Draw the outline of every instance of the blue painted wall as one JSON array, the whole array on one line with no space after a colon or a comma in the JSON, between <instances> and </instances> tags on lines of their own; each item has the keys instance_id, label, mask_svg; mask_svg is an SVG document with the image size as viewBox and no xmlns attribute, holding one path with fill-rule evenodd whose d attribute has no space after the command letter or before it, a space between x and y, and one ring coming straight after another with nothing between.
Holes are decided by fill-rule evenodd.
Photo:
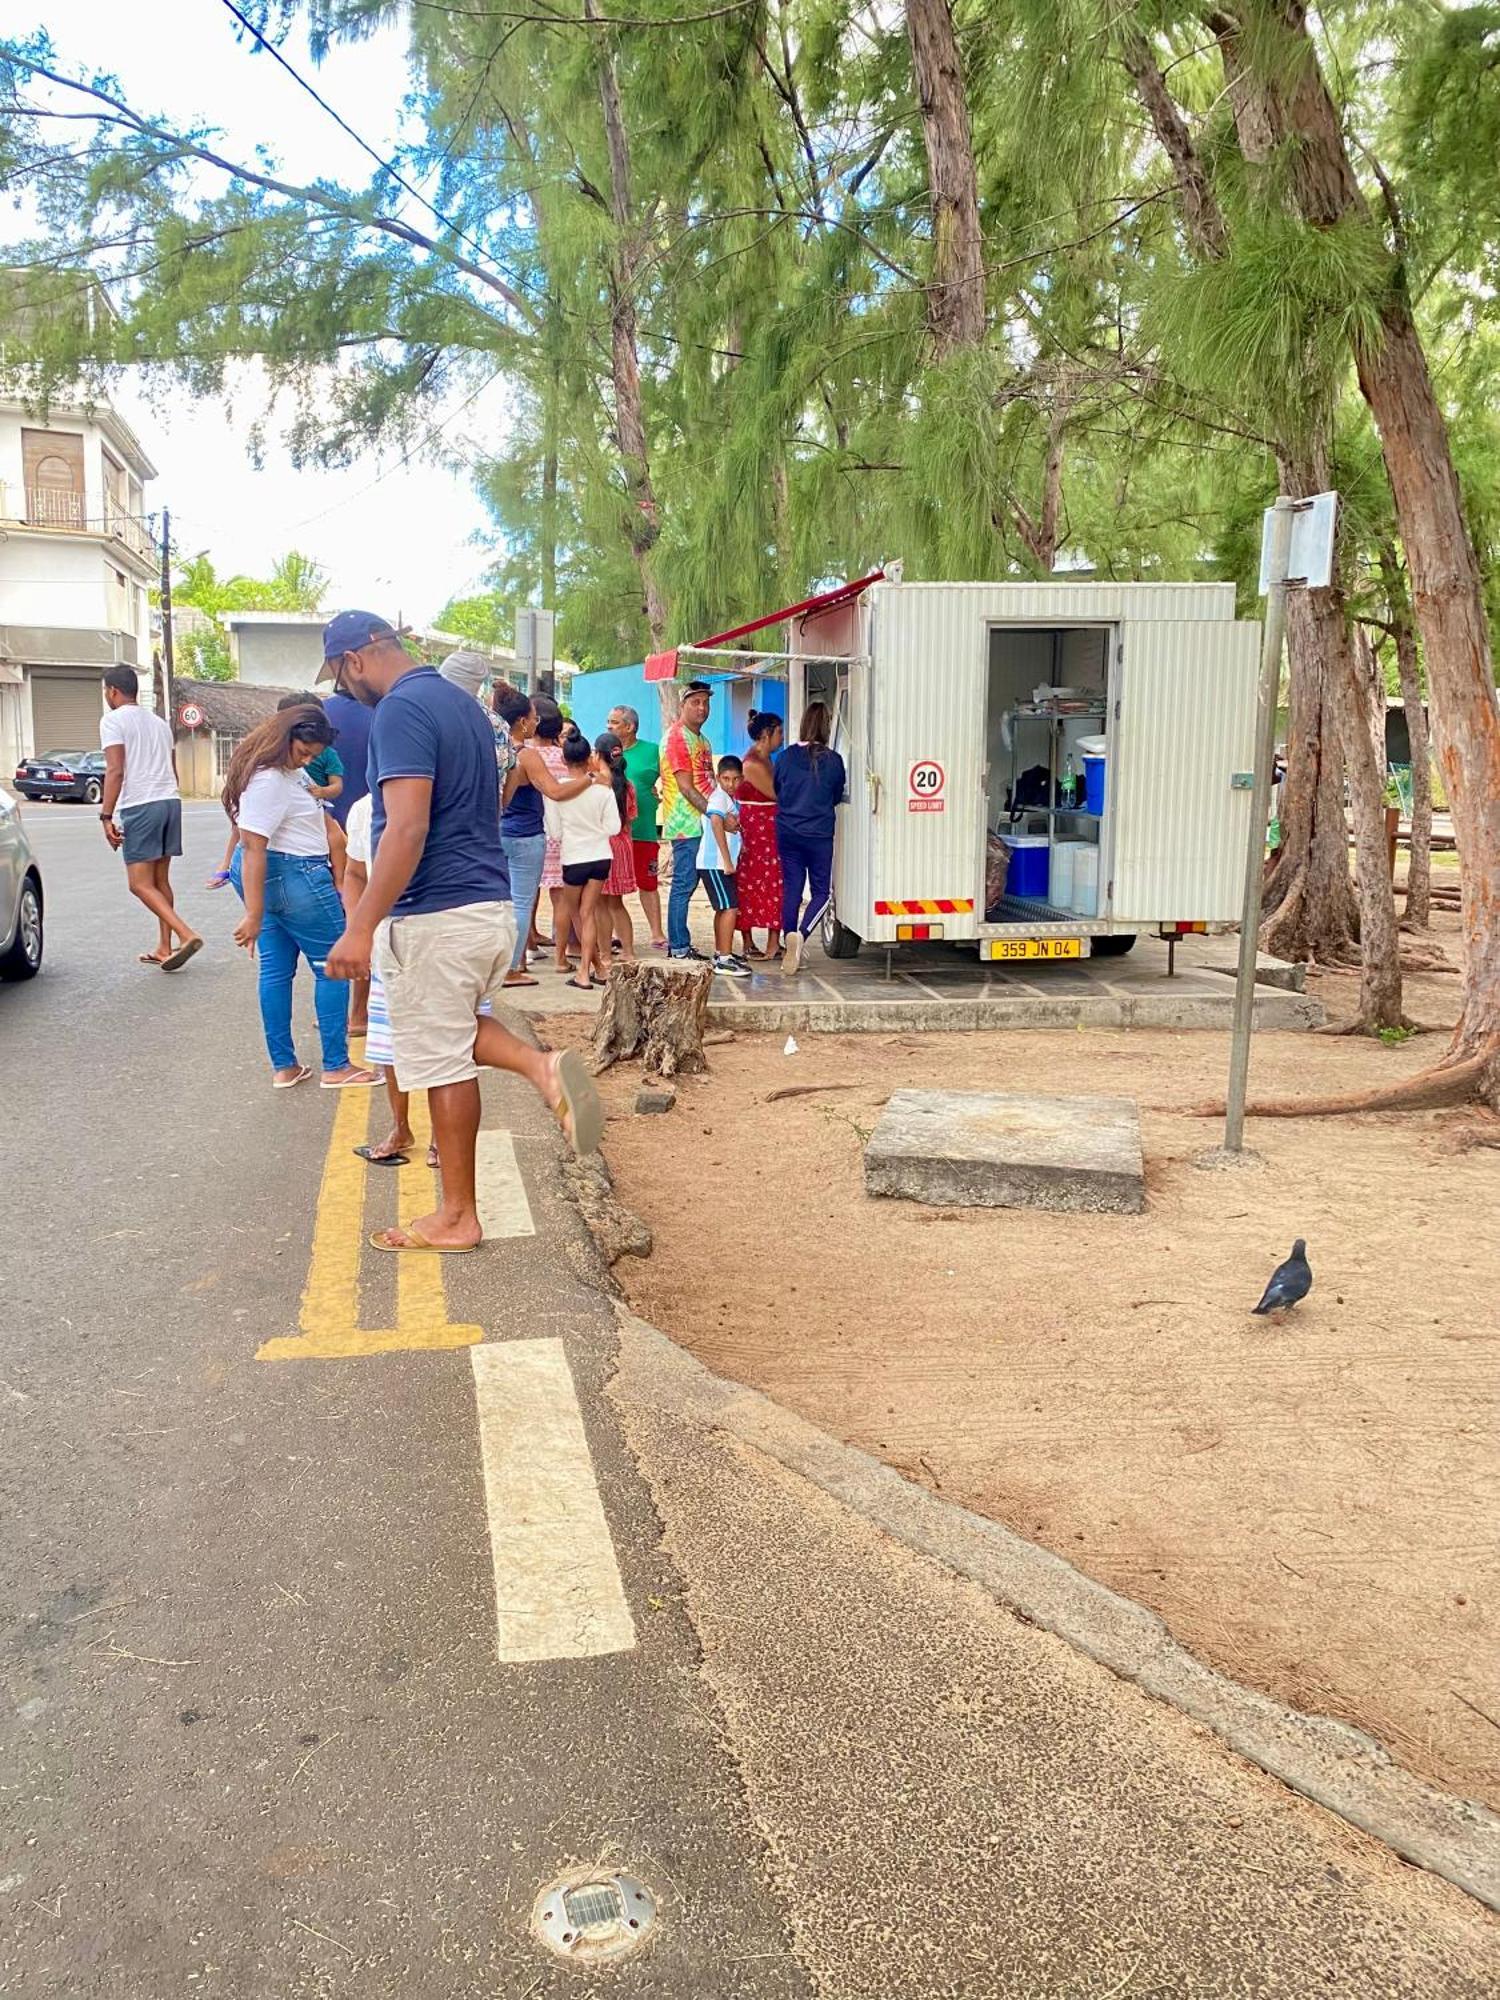
<instances>
[{"instance_id":1,"label":"blue painted wall","mask_svg":"<svg viewBox=\"0 0 1500 2000\"><path fill-rule=\"evenodd\" d=\"M620 703L635 708L641 718L640 733L644 740L656 740L660 734L658 686L645 680L643 666L635 665L578 674L573 678L569 706L578 726L591 740L604 730L610 711ZM774 712L785 718L787 690L784 681L718 681L707 675L714 686L714 699L707 733L716 753L731 751L742 754L748 744L747 722L751 708Z\"/></svg>"}]
</instances>

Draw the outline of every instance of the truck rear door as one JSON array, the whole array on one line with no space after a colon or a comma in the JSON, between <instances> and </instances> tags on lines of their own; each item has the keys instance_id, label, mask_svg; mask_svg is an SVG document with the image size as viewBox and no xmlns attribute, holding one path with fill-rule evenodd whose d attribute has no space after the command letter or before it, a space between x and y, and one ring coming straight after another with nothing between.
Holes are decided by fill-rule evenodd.
<instances>
[{"instance_id":1,"label":"truck rear door","mask_svg":"<svg viewBox=\"0 0 1500 2000\"><path fill-rule=\"evenodd\" d=\"M1118 923L1231 922L1240 914L1251 800L1242 778L1253 770L1260 627L1253 622L1129 621L1121 627L1121 652L1112 691L1106 783L1110 889L1108 912Z\"/></svg>"}]
</instances>

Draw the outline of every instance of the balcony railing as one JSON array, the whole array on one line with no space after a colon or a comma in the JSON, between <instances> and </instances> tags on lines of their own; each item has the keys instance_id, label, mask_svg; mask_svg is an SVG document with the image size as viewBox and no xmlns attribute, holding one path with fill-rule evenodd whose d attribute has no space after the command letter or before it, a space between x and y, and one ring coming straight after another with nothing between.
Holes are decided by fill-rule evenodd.
<instances>
[{"instance_id":1,"label":"balcony railing","mask_svg":"<svg viewBox=\"0 0 1500 2000\"><path fill-rule=\"evenodd\" d=\"M113 496L105 495L103 514L88 514L84 495L54 488L24 488L0 482L0 521L59 532L95 535L120 542L136 556L145 561L155 561L156 544L143 521L127 512Z\"/></svg>"}]
</instances>

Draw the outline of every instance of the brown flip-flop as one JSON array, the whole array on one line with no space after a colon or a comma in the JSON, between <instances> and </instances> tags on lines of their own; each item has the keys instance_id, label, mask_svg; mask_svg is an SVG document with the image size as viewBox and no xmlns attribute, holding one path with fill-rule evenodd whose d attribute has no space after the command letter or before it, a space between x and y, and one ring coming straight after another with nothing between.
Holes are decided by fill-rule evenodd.
<instances>
[{"instance_id":1,"label":"brown flip-flop","mask_svg":"<svg viewBox=\"0 0 1500 2000\"><path fill-rule=\"evenodd\" d=\"M201 936L189 940L161 961L162 969L166 972L174 972L180 969L203 948L204 941Z\"/></svg>"},{"instance_id":2,"label":"brown flip-flop","mask_svg":"<svg viewBox=\"0 0 1500 2000\"><path fill-rule=\"evenodd\" d=\"M605 1120L604 1108L596 1086L579 1051L570 1049L561 1053L556 1059L554 1071L561 1093L561 1104L554 1108L554 1115L579 1156L597 1151L603 1136Z\"/></svg>"}]
</instances>

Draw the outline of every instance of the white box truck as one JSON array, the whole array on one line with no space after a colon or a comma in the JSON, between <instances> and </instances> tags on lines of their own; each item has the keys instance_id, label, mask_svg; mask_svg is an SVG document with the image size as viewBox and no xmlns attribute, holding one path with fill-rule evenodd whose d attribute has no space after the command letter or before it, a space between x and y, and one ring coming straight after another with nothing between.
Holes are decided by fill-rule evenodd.
<instances>
[{"instance_id":1,"label":"white box truck","mask_svg":"<svg viewBox=\"0 0 1500 2000\"><path fill-rule=\"evenodd\" d=\"M885 579L829 595L790 621L786 659L791 729L807 699L828 700L849 774L849 801L839 809L833 901L823 932L831 956L851 956L863 942L973 941L988 959L1076 958L1128 950L1137 933L1219 927L1238 921L1251 802L1260 625L1236 619L1232 585L1085 582L913 583Z\"/></svg>"}]
</instances>

